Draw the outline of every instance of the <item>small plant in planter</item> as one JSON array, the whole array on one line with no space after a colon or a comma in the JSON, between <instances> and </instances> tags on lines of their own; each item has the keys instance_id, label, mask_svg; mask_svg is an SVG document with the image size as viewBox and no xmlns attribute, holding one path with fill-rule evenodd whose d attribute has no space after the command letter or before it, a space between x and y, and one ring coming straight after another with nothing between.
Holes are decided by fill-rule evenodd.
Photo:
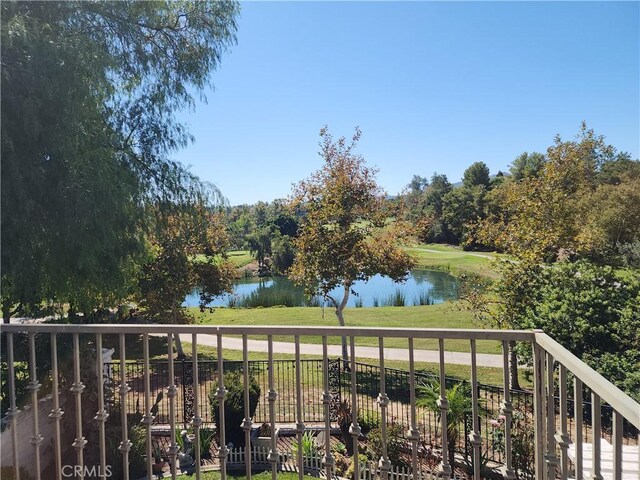
<instances>
[{"instance_id":1,"label":"small plant in planter","mask_svg":"<svg viewBox=\"0 0 640 480\"><path fill-rule=\"evenodd\" d=\"M251 442L254 447L256 447L267 450L271 448L271 441L272 429L270 423L263 423L260 427L253 431L251 438ZM275 431L276 443L279 436L280 429L277 427Z\"/></svg>"},{"instance_id":2,"label":"small plant in planter","mask_svg":"<svg viewBox=\"0 0 640 480\"><path fill-rule=\"evenodd\" d=\"M260 398L260 386L252 375L249 379L249 412L244 412L244 377L241 371L228 371L224 376L224 385L226 390L224 414L225 432L225 444L231 443L236 447L240 447L244 446L245 440L245 433L241 425L245 417L252 418L255 414L256 409ZM219 412L219 400L217 397L217 385L214 385L209 397L212 414L215 424L219 427L220 423ZM218 428L218 437L220 432Z\"/></svg>"},{"instance_id":3,"label":"small plant in planter","mask_svg":"<svg viewBox=\"0 0 640 480\"><path fill-rule=\"evenodd\" d=\"M292 448L292 452L296 458L300 450L302 452L303 461L305 469L313 467L313 458L318 456L321 449L317 444L316 440L311 432L305 432L302 436L301 442L296 441Z\"/></svg>"}]
</instances>

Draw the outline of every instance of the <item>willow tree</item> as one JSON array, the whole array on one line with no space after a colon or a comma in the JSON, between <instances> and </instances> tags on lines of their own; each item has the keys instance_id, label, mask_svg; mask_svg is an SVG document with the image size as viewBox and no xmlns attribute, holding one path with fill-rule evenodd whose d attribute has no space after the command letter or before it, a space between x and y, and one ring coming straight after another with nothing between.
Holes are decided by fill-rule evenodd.
<instances>
[{"instance_id":1,"label":"willow tree","mask_svg":"<svg viewBox=\"0 0 640 480\"><path fill-rule=\"evenodd\" d=\"M340 326L345 326L344 311L351 294L358 294L354 290L354 282L367 279L378 274L387 276L396 281L404 281L413 263L412 258L400 247L409 230L403 222L389 222L384 193L375 181L376 170L366 166L364 158L353 152L361 135L360 129L356 130L350 143L343 136L335 141L325 126L321 131L320 154L324 162L322 168L294 187L291 206L305 212L298 230L298 236L295 240L296 254L289 276L297 283L304 286L308 295L320 295L333 307ZM345 361L348 357L346 337L342 338L342 353Z\"/></svg>"},{"instance_id":2,"label":"willow tree","mask_svg":"<svg viewBox=\"0 0 640 480\"><path fill-rule=\"evenodd\" d=\"M136 267L143 257L150 218L146 213L149 205L192 203L199 182L180 164L170 159L174 151L190 142L190 135L175 117L175 111L194 106L194 95L203 95L223 54L234 42L239 3L231 1L209 2L107 2L55 1L47 2L1 2L1 131L2 305L4 321L14 314L35 314L44 303L65 304L85 313L98 306L113 306L127 296Z\"/></svg>"}]
</instances>

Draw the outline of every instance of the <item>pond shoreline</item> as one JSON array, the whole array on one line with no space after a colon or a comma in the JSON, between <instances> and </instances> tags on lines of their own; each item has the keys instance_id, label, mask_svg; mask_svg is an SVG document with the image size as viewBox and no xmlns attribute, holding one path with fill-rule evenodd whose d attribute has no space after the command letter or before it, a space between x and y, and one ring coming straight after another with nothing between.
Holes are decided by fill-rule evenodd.
<instances>
[{"instance_id":1,"label":"pond shoreline","mask_svg":"<svg viewBox=\"0 0 640 480\"><path fill-rule=\"evenodd\" d=\"M426 269L418 268L411 270L405 282L393 282L390 278L377 275L366 281L359 281L354 284L353 289L354 294L349 297L348 308L378 307L385 306L412 306L437 304L449 300L458 299L459 279L449 273L436 269ZM276 306L303 307L328 306L320 297L307 298L303 288L296 285L286 276L272 276L270 277L253 277L237 279L234 283L234 292L215 299L208 307L272 307ZM182 306L191 307L199 305L199 296L196 288L185 300ZM331 293L338 296L343 293L339 287Z\"/></svg>"}]
</instances>

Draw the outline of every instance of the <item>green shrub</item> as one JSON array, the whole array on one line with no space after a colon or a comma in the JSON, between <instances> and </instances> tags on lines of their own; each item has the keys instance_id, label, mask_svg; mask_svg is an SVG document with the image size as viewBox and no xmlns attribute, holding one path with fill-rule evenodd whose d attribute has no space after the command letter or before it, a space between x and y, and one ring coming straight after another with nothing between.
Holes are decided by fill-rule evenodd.
<instances>
[{"instance_id":1,"label":"green shrub","mask_svg":"<svg viewBox=\"0 0 640 480\"><path fill-rule=\"evenodd\" d=\"M128 437L131 444L131 448L129 452L129 474L130 478L139 478L145 475L146 471L146 465L145 461L146 451L146 431L145 427L137 425L133 426L130 425L128 429ZM119 448L122 438L120 425L111 425L107 427L106 436L107 462L111 467L111 471L118 477L122 471L122 454Z\"/></svg>"},{"instance_id":2,"label":"green shrub","mask_svg":"<svg viewBox=\"0 0 640 480\"><path fill-rule=\"evenodd\" d=\"M332 452L336 454L345 455L347 450L346 451L346 447L343 442L338 441L333 444L331 448Z\"/></svg>"},{"instance_id":3,"label":"green shrub","mask_svg":"<svg viewBox=\"0 0 640 480\"><path fill-rule=\"evenodd\" d=\"M312 433L309 430L302 435L301 444L301 448L300 446L298 441L295 442L292 447L292 451L294 455L297 455L300 447L302 451L304 457L309 457L316 453L320 449L316 443Z\"/></svg>"},{"instance_id":4,"label":"green shrub","mask_svg":"<svg viewBox=\"0 0 640 480\"><path fill-rule=\"evenodd\" d=\"M386 434L386 439L383 439L382 432L380 427L373 428L368 435L367 448L366 452L369 459L377 462L382 456L382 445L386 442L387 452L387 456L393 467L408 467L408 463L405 460L402 454L405 442L404 437L404 430L401 424L393 422L387 425Z\"/></svg>"},{"instance_id":5,"label":"green shrub","mask_svg":"<svg viewBox=\"0 0 640 480\"><path fill-rule=\"evenodd\" d=\"M376 411L370 411L358 410L358 423L361 429L362 433L366 435L368 433L373 429L379 427L381 423L381 419L380 414Z\"/></svg>"},{"instance_id":6,"label":"green shrub","mask_svg":"<svg viewBox=\"0 0 640 480\"><path fill-rule=\"evenodd\" d=\"M335 475L341 477L346 476L346 473L350 465L350 461L348 457L347 457L341 452L337 452L332 456L334 456L335 466ZM340 443L343 447L344 445ZM344 451L346 452L346 448Z\"/></svg>"},{"instance_id":7,"label":"green shrub","mask_svg":"<svg viewBox=\"0 0 640 480\"><path fill-rule=\"evenodd\" d=\"M215 437L214 430L210 429L201 428L199 431L200 447L200 458L210 458L211 454L211 447L213 443Z\"/></svg>"},{"instance_id":8,"label":"green shrub","mask_svg":"<svg viewBox=\"0 0 640 480\"><path fill-rule=\"evenodd\" d=\"M231 371L224 374L224 385L227 392L224 401L225 439L225 443L233 443L234 446L244 446L245 442L245 436L241 425L244 419L244 380L242 372L238 371ZM257 407L260 395L260 387L254 377L250 375L249 380L249 405L250 411L248 415L253 418ZM219 427L219 402L217 396L217 381L209 396L209 400L211 407L214 421Z\"/></svg>"},{"instance_id":9,"label":"green shrub","mask_svg":"<svg viewBox=\"0 0 640 480\"><path fill-rule=\"evenodd\" d=\"M353 479L354 477L355 459L352 458L350 463L349 466L346 471L345 476L348 479ZM369 459L368 459L366 455L362 453L358 454L358 461L359 461L361 465L367 463Z\"/></svg>"}]
</instances>

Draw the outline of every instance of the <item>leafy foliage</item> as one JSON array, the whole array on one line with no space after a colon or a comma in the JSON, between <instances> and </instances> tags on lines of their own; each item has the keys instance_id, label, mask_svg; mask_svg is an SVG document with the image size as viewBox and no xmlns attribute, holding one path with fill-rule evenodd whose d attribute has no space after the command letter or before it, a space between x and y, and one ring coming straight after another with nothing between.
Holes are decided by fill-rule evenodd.
<instances>
[{"instance_id":1,"label":"leafy foliage","mask_svg":"<svg viewBox=\"0 0 640 480\"><path fill-rule=\"evenodd\" d=\"M235 41L235 19L240 7L234 2L8 2L2 4L2 139L2 294L4 319L16 313L38 313L43 305L69 303L71 307L87 313L97 306L112 306L135 288L135 267L144 253L145 233L149 226L148 204L189 204L201 188L198 180L179 164L169 159L169 154L191 140L187 132L173 117L177 109L193 106L192 92L201 93L219 64L222 53Z\"/></svg>"},{"instance_id":2,"label":"leafy foliage","mask_svg":"<svg viewBox=\"0 0 640 480\"><path fill-rule=\"evenodd\" d=\"M201 309L215 297L232 290L232 282L235 275L235 266L225 258L228 242L219 215L210 213L205 205L200 204L192 207L175 210L162 218L162 223L154 234L150 236L150 256L142 266L139 278L140 304L146 316L159 323L189 323L191 318L182 306L183 299L195 288L199 289ZM182 355L180 343L178 343L179 355Z\"/></svg>"},{"instance_id":3,"label":"leafy foliage","mask_svg":"<svg viewBox=\"0 0 640 480\"><path fill-rule=\"evenodd\" d=\"M524 263L505 263L501 265L502 274L499 280L472 302L478 319L498 326L525 329L538 328L543 330L609 380L635 398L639 398L640 380L640 317L636 307L640 302L640 274L634 270L620 274L610 266L601 266L585 260L574 262L561 262L551 265ZM519 351L521 359L530 359L531 352L521 345Z\"/></svg>"},{"instance_id":4,"label":"leafy foliage","mask_svg":"<svg viewBox=\"0 0 640 480\"><path fill-rule=\"evenodd\" d=\"M244 405L244 379L243 374L239 371L231 371L224 374L224 385L227 392L224 400L225 438L226 443L233 443L236 447L245 445L245 438L244 431L241 426L245 416ZM246 413L250 417L254 416L258 403L261 389L258 383L253 376L249 376L249 412ZM214 421L219 428L220 422L219 405L219 401L217 397L217 382L216 385L209 395L209 400Z\"/></svg>"},{"instance_id":5,"label":"leafy foliage","mask_svg":"<svg viewBox=\"0 0 640 480\"><path fill-rule=\"evenodd\" d=\"M457 445L460 434L460 428L465 422L468 416L472 416L473 408L472 398L469 385L466 383L456 383L453 387L446 389L446 397L448 404L447 416L446 420L449 461L452 466L454 462L455 449ZM437 382L423 384L418 386L418 397L416 401L417 405L425 407L434 412L439 420L441 413L440 406L437 404L440 397L440 384ZM479 412L484 414L484 409L480 409Z\"/></svg>"},{"instance_id":6,"label":"leafy foliage","mask_svg":"<svg viewBox=\"0 0 640 480\"><path fill-rule=\"evenodd\" d=\"M464 188L471 188L479 186L484 186L487 190L490 186L490 174L488 166L483 162L475 162L464 171L462 183Z\"/></svg>"},{"instance_id":7,"label":"leafy foliage","mask_svg":"<svg viewBox=\"0 0 640 480\"><path fill-rule=\"evenodd\" d=\"M514 181L519 181L525 178L538 176L543 167L546 160L543 154L536 152L530 153L524 152L515 159L510 166L510 172Z\"/></svg>"},{"instance_id":8,"label":"leafy foliage","mask_svg":"<svg viewBox=\"0 0 640 480\"><path fill-rule=\"evenodd\" d=\"M374 428L369 432L367 440L367 455L371 460L378 461L382 456L382 448L383 442L386 443L387 452L387 456L389 460L394 467L407 467L409 466L403 455L404 446L405 442L404 437L404 428L400 423L392 422L387 424L386 429L386 438L382 438L382 431L379 426Z\"/></svg>"},{"instance_id":9,"label":"leafy foliage","mask_svg":"<svg viewBox=\"0 0 640 480\"><path fill-rule=\"evenodd\" d=\"M474 237L481 243L491 245L515 255L519 258L534 261L553 261L562 256L587 256L596 257L605 253L606 246L615 244L615 235L624 233L626 238L638 236L637 221L628 226L624 222L628 215L624 215L630 204L637 207L637 195L627 195L628 190L635 188L630 184L628 188L618 186L619 197L624 204L617 211L614 206L607 206L608 210L623 214L623 218L618 222L615 218L615 214L607 212L604 218L600 218L600 210L606 203L612 187L597 188L599 171L607 164L621 157L612 146L606 144L603 137L596 135L584 125L576 141L562 141L559 136L547 152L546 159L537 176L527 176L516 182L507 182L497 189L492 199L496 205L485 219L478 223Z\"/></svg>"},{"instance_id":10,"label":"leafy foliage","mask_svg":"<svg viewBox=\"0 0 640 480\"><path fill-rule=\"evenodd\" d=\"M316 440L311 432L307 431L302 435L301 442L297 440L293 443L292 450L293 455L297 458L298 452L302 452L304 467L312 465L311 458L318 456L322 452L322 448L316 443Z\"/></svg>"},{"instance_id":11,"label":"leafy foliage","mask_svg":"<svg viewBox=\"0 0 640 480\"><path fill-rule=\"evenodd\" d=\"M365 165L364 159L354 151L361 134L359 128L348 145L344 137L335 141L325 127L321 131L320 154L324 161L323 167L294 188L292 203L294 209L304 209L305 215L301 220L298 236L294 241L297 253L289 274L295 282L304 286L309 296L319 294L334 305L340 325L344 324L342 313L346 305L354 282L367 279L377 274L386 275L396 281L404 280L413 262L412 258L400 248L400 241L407 236L405 222L396 222L391 226L385 224L389 212L385 211L384 197L375 180L375 171ZM344 290L342 299L335 298L329 293L338 285ZM347 358L346 344L343 340L343 358Z\"/></svg>"}]
</instances>

